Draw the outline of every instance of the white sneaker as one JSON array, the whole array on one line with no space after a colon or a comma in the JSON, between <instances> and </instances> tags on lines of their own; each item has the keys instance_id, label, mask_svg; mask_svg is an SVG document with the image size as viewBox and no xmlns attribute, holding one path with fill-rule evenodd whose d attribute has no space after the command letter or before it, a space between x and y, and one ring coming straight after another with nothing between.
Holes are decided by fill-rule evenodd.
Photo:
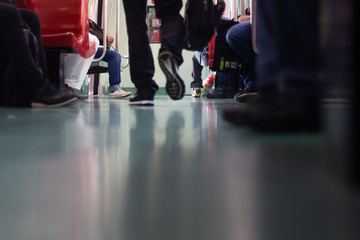
<instances>
[{"instance_id":1,"label":"white sneaker","mask_svg":"<svg viewBox=\"0 0 360 240\"><path fill-rule=\"evenodd\" d=\"M132 92L127 92L121 89L119 89L113 92L110 92L109 96L112 98L120 98L128 96L132 94Z\"/></svg>"}]
</instances>

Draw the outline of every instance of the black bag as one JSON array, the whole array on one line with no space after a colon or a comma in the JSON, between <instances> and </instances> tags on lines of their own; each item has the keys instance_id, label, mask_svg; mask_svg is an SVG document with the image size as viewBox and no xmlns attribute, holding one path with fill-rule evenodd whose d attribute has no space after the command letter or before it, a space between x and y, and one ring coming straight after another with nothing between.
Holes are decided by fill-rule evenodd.
<instances>
[{"instance_id":1,"label":"black bag","mask_svg":"<svg viewBox=\"0 0 360 240\"><path fill-rule=\"evenodd\" d=\"M0 106L21 107L29 107L31 102L31 97L30 93L25 86L29 83L24 83L22 79L18 70L15 65L12 61L7 60L4 64L3 68L4 70L0 77ZM36 37L30 30L28 26L24 23L24 28L23 30L26 41L27 42L32 56L36 65L39 66L39 47L38 42Z\"/></svg>"},{"instance_id":2,"label":"black bag","mask_svg":"<svg viewBox=\"0 0 360 240\"><path fill-rule=\"evenodd\" d=\"M209 42L215 31L215 28L220 19L225 8L225 3L222 1L215 5L213 4L213 0L188 0L185 7L185 15L184 20L186 32L185 34L184 49L195 51L202 51L206 46Z\"/></svg>"},{"instance_id":3,"label":"black bag","mask_svg":"<svg viewBox=\"0 0 360 240\"><path fill-rule=\"evenodd\" d=\"M216 29L216 33L214 51L214 58L213 63L211 69L213 71L221 71L231 73L238 73L242 70L243 66L243 62L241 58L237 54L229 45L226 40L226 35L230 27L231 27L239 23L232 20L225 20L221 19L218 24Z\"/></svg>"}]
</instances>

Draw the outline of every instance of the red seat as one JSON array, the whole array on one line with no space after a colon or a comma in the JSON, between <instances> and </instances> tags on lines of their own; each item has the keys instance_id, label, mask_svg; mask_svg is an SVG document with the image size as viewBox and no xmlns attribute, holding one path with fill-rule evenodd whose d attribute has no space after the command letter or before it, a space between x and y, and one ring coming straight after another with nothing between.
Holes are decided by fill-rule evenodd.
<instances>
[{"instance_id":1,"label":"red seat","mask_svg":"<svg viewBox=\"0 0 360 240\"><path fill-rule=\"evenodd\" d=\"M88 5L88 0L27 0L24 4L22 0L18 0L18 6L24 8L31 10L37 13L39 16L42 28L42 33L44 45L45 48L69 48L78 53L83 57L87 58L95 54L95 44L90 44L89 40Z\"/></svg>"}]
</instances>

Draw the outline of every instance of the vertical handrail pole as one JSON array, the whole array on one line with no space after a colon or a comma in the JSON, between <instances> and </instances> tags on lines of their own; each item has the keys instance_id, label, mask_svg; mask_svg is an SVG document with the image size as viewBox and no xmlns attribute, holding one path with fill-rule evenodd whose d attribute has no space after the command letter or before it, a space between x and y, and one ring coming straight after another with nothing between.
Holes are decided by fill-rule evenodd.
<instances>
[{"instance_id":1,"label":"vertical handrail pole","mask_svg":"<svg viewBox=\"0 0 360 240\"><path fill-rule=\"evenodd\" d=\"M107 47L107 34L108 30L107 11L107 0L103 0L102 18L103 20L103 50L102 54L99 58L95 59L93 59L93 62L95 62L99 61L103 59L106 53Z\"/></svg>"},{"instance_id":2,"label":"vertical handrail pole","mask_svg":"<svg viewBox=\"0 0 360 240\"><path fill-rule=\"evenodd\" d=\"M252 42L252 46L254 50L257 54L261 51L260 50L257 43L257 0L251 0L250 3L250 9L251 13L250 16L251 26Z\"/></svg>"}]
</instances>

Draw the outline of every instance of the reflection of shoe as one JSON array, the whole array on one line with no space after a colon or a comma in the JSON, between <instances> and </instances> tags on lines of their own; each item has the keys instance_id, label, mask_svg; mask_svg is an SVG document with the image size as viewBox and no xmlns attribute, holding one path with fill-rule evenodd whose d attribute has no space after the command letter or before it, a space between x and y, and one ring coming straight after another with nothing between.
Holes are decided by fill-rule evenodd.
<instances>
[{"instance_id":1,"label":"reflection of shoe","mask_svg":"<svg viewBox=\"0 0 360 240\"><path fill-rule=\"evenodd\" d=\"M119 89L113 92L110 92L109 96L112 98L120 98L128 96L132 94L132 92L127 92L121 89Z\"/></svg>"},{"instance_id":2,"label":"reflection of shoe","mask_svg":"<svg viewBox=\"0 0 360 240\"><path fill-rule=\"evenodd\" d=\"M154 94L149 93L142 91L140 95L139 93L141 92L137 91L136 92L134 96L130 98L129 103L131 105L136 105L149 106L153 106L154 104Z\"/></svg>"},{"instance_id":3,"label":"reflection of shoe","mask_svg":"<svg viewBox=\"0 0 360 240\"><path fill-rule=\"evenodd\" d=\"M192 97L196 98L200 98L201 96L201 89L199 88L194 88L192 93Z\"/></svg>"},{"instance_id":4,"label":"reflection of shoe","mask_svg":"<svg viewBox=\"0 0 360 240\"><path fill-rule=\"evenodd\" d=\"M235 91L231 90L221 89L223 88L217 87L214 91L214 92L209 93L206 95L208 99L209 98L233 98L236 93Z\"/></svg>"},{"instance_id":5,"label":"reflection of shoe","mask_svg":"<svg viewBox=\"0 0 360 240\"><path fill-rule=\"evenodd\" d=\"M241 91L234 96L234 99L239 102L249 102L255 100L258 95L258 93L256 89L250 88L245 88L245 89Z\"/></svg>"},{"instance_id":6,"label":"reflection of shoe","mask_svg":"<svg viewBox=\"0 0 360 240\"><path fill-rule=\"evenodd\" d=\"M64 86L64 94L68 95L72 95L75 94L79 99L80 100L84 100L88 98L88 95L80 95L75 92L73 88L72 88L66 84Z\"/></svg>"},{"instance_id":7,"label":"reflection of shoe","mask_svg":"<svg viewBox=\"0 0 360 240\"><path fill-rule=\"evenodd\" d=\"M47 85L39 90L32 94L31 101L31 106L33 107L46 108L51 108L63 106L76 102L80 99L74 94L65 94L60 91L49 85Z\"/></svg>"},{"instance_id":8,"label":"reflection of shoe","mask_svg":"<svg viewBox=\"0 0 360 240\"><path fill-rule=\"evenodd\" d=\"M167 93L171 99L176 100L182 99L185 93L185 85L183 81L178 72L178 66L175 61L171 53L167 52L163 52L161 53L160 53L158 58L159 64L166 77L167 80L166 85L166 89Z\"/></svg>"},{"instance_id":9,"label":"reflection of shoe","mask_svg":"<svg viewBox=\"0 0 360 240\"><path fill-rule=\"evenodd\" d=\"M266 96L268 97L260 95L258 99L246 105L229 108L224 109L223 114L224 119L238 126L249 126L259 131L266 132L286 132L309 131L319 131L319 108L318 103L314 100L301 101L297 99L276 95Z\"/></svg>"}]
</instances>

